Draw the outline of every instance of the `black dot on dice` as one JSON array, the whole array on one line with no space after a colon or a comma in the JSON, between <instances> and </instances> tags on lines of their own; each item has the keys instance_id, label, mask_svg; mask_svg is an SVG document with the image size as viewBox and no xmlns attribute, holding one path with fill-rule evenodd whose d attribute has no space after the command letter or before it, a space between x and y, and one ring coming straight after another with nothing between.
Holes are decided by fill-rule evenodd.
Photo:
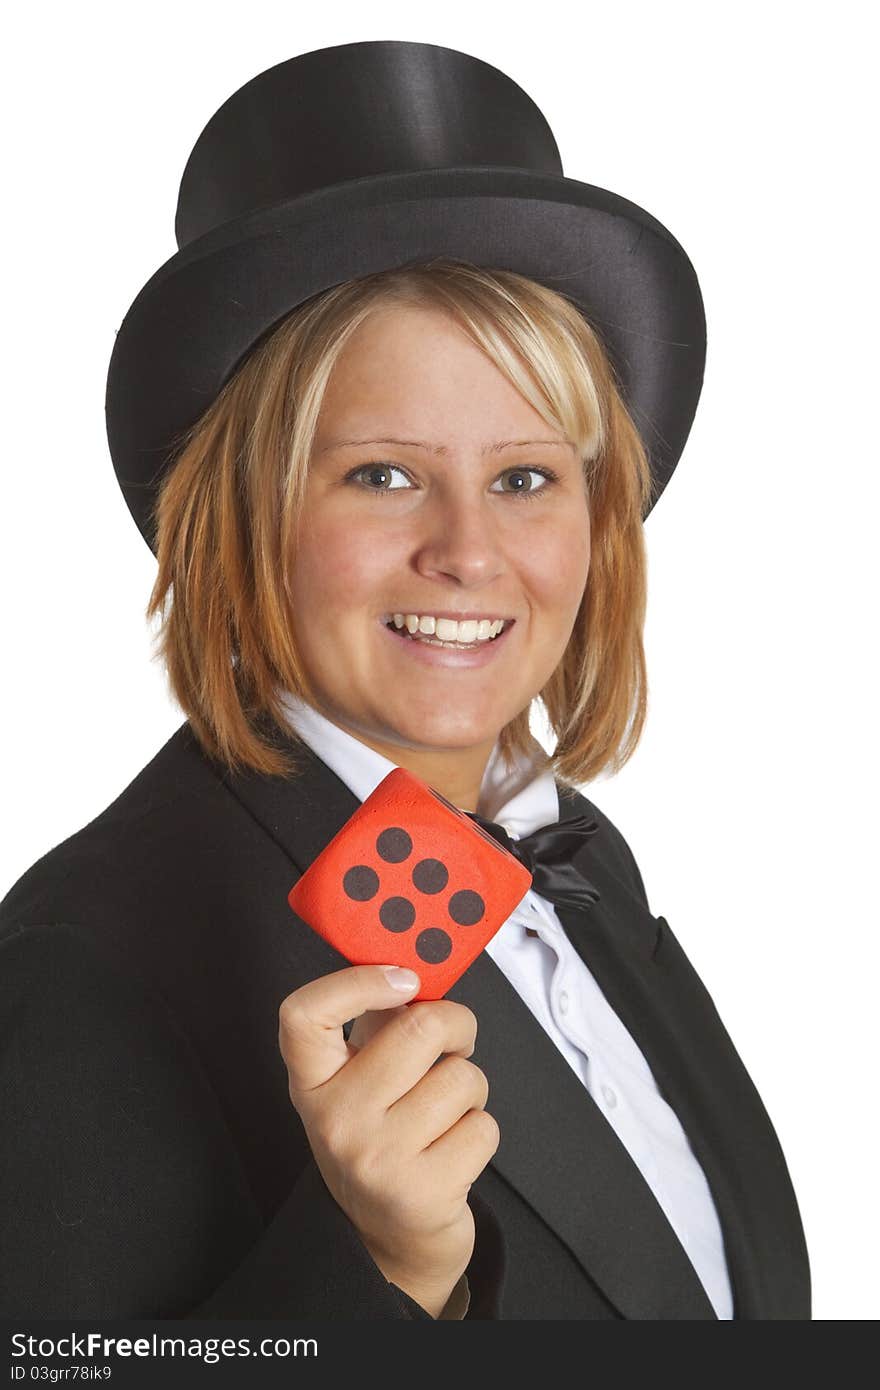
<instances>
[{"instance_id":1,"label":"black dot on dice","mask_svg":"<svg viewBox=\"0 0 880 1390\"><path fill-rule=\"evenodd\" d=\"M384 861L390 863L401 863L409 856L413 848L413 844L410 836L405 830L399 827L389 827L382 831L377 838L376 845L377 852Z\"/></svg>"},{"instance_id":2,"label":"black dot on dice","mask_svg":"<svg viewBox=\"0 0 880 1390\"><path fill-rule=\"evenodd\" d=\"M455 923L465 926L473 925L483 918L485 911L485 903L479 894L471 890L461 890L454 893L450 899L448 911L451 918Z\"/></svg>"},{"instance_id":3,"label":"black dot on dice","mask_svg":"<svg viewBox=\"0 0 880 1390\"><path fill-rule=\"evenodd\" d=\"M367 901L375 895L380 885L379 877L373 869L365 865L357 865L348 870L345 874L343 880L343 888L348 897L356 901Z\"/></svg>"},{"instance_id":4,"label":"black dot on dice","mask_svg":"<svg viewBox=\"0 0 880 1390\"><path fill-rule=\"evenodd\" d=\"M429 964L439 964L446 960L452 951L452 940L446 932L438 928L429 928L422 931L417 938L415 945L416 952L420 959Z\"/></svg>"},{"instance_id":5,"label":"black dot on dice","mask_svg":"<svg viewBox=\"0 0 880 1390\"><path fill-rule=\"evenodd\" d=\"M416 864L412 872L412 880L418 890L426 894L435 894L441 892L447 886L449 875L446 866L440 861L436 859L423 859Z\"/></svg>"},{"instance_id":6,"label":"black dot on dice","mask_svg":"<svg viewBox=\"0 0 880 1390\"><path fill-rule=\"evenodd\" d=\"M379 918L382 925L388 930L394 932L402 932L411 928L415 920L416 913L414 905L406 898L398 896L386 899L379 908Z\"/></svg>"}]
</instances>

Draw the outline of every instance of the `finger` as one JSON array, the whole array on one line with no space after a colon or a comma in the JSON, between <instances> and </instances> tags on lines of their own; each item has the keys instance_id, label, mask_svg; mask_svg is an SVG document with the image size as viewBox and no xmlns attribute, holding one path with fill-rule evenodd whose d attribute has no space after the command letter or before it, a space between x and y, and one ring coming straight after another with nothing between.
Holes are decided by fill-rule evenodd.
<instances>
[{"instance_id":1,"label":"finger","mask_svg":"<svg viewBox=\"0 0 880 1390\"><path fill-rule=\"evenodd\" d=\"M471 1109L421 1154L421 1161L425 1166L426 1182L430 1185L441 1183L460 1192L465 1191L476 1180L496 1151L500 1142L500 1128L494 1117L484 1109Z\"/></svg>"},{"instance_id":2,"label":"finger","mask_svg":"<svg viewBox=\"0 0 880 1390\"><path fill-rule=\"evenodd\" d=\"M418 991L419 977L412 971L413 986L405 992L394 987L381 965L349 966L313 980L286 996L279 1007L279 1044L288 1072L291 1092L306 1092L323 1084L352 1058L342 1031L342 1024L368 1010L381 1010L395 1008Z\"/></svg>"},{"instance_id":3,"label":"finger","mask_svg":"<svg viewBox=\"0 0 880 1390\"><path fill-rule=\"evenodd\" d=\"M368 1098L379 1112L384 1112L418 1083L441 1054L458 1052L467 1058L475 1047L477 1020L472 1010L452 1000L416 1001L394 1013L352 1060L339 1084L344 1088L349 1086Z\"/></svg>"},{"instance_id":4,"label":"finger","mask_svg":"<svg viewBox=\"0 0 880 1390\"><path fill-rule=\"evenodd\" d=\"M401 1004L394 1008L380 1011L368 1010L355 1019L348 1037L349 1046L359 1050L392 1018L400 1011L407 1008L407 1004Z\"/></svg>"},{"instance_id":5,"label":"finger","mask_svg":"<svg viewBox=\"0 0 880 1390\"><path fill-rule=\"evenodd\" d=\"M426 1148L450 1129L471 1109L485 1109L489 1091L488 1079L481 1069L457 1053L442 1057L411 1090L389 1109L387 1122L418 1137L418 1152Z\"/></svg>"}]
</instances>

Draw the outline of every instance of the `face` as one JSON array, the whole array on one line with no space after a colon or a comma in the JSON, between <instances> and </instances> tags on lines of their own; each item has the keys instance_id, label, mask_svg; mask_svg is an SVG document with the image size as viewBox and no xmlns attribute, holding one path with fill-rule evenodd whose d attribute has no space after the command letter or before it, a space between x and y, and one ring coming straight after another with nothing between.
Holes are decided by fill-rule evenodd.
<instances>
[{"instance_id":1,"label":"face","mask_svg":"<svg viewBox=\"0 0 880 1390\"><path fill-rule=\"evenodd\" d=\"M589 513L582 467L574 447L550 427L448 315L439 310L398 306L378 309L358 328L337 362L324 397L309 473L301 536L292 571L296 639L323 714L466 809L473 810L485 766L499 731L538 695L563 656L587 581L590 553ZM392 614L509 620L498 639L465 652L420 643L385 626Z\"/></svg>"}]
</instances>

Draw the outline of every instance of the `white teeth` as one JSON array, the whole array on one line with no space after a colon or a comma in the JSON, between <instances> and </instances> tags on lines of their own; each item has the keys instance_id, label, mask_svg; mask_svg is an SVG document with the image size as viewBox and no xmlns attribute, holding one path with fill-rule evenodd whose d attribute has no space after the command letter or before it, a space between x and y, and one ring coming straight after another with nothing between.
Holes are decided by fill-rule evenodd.
<instances>
[{"instance_id":1,"label":"white teeth","mask_svg":"<svg viewBox=\"0 0 880 1390\"><path fill-rule=\"evenodd\" d=\"M436 636L438 641L457 643L467 645L490 640L500 633L505 624L504 620L467 620L460 622L453 620L425 615L394 613L393 620L395 627L399 630L405 627L411 635L417 633Z\"/></svg>"}]
</instances>

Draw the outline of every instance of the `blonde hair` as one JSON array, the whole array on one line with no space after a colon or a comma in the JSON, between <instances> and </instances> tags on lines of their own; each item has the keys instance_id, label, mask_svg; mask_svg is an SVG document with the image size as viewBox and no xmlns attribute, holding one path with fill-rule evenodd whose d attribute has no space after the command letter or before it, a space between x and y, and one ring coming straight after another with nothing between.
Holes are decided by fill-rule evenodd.
<instances>
[{"instance_id":1,"label":"blonde hair","mask_svg":"<svg viewBox=\"0 0 880 1390\"><path fill-rule=\"evenodd\" d=\"M576 442L582 460L589 502L591 549L587 586L563 657L539 695L558 743L546 762L560 781L574 788L607 769L618 771L635 751L646 716L647 686L642 633L646 608L646 556L642 526L653 487L646 451L621 396L613 368L601 341L580 310L562 295L513 271L483 268L446 257L387 270L335 286L294 309L257 344L194 426L178 439L173 463L162 479L154 511L158 572L145 617L162 616L154 658L164 661L171 690L206 754L231 769L290 777L300 766L274 735L297 741L283 715L278 694L286 690L320 707L298 655L289 584L315 432L328 379L346 342L371 311L390 302L446 309L549 425ZM507 758L532 746L528 705L499 732L501 753Z\"/></svg>"}]
</instances>

